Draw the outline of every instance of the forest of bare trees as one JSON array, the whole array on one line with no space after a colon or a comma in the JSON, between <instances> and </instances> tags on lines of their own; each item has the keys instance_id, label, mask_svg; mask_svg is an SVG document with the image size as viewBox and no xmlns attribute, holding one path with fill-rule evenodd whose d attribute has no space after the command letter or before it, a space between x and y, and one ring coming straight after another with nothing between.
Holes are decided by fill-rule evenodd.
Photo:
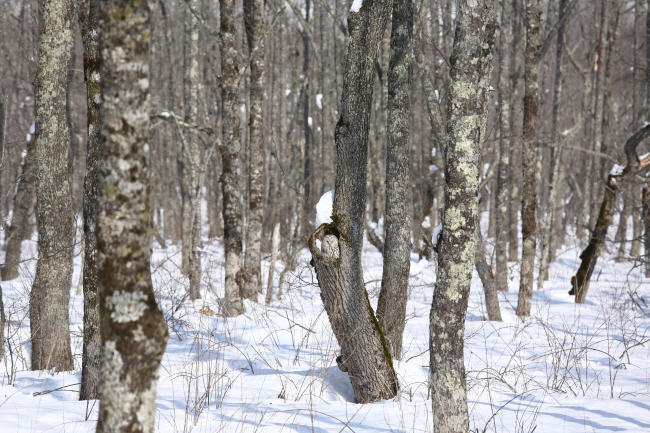
<instances>
[{"instance_id":1,"label":"forest of bare trees","mask_svg":"<svg viewBox=\"0 0 650 433\"><path fill-rule=\"evenodd\" d=\"M0 210L2 255L0 301L2 340L0 351L10 385L19 367L11 329L26 327L25 371L80 372L78 400L100 400L95 418L98 432L159 432L156 382L170 371L168 341L182 340L183 310L241 325L276 304L299 310L290 294L314 286L322 314L336 354L332 367L347 375L356 404L404 398L403 364L420 355L425 369L429 419L436 433L471 431L471 370L467 362L467 323L474 305L470 293L478 287L485 321L534 323L545 291L562 294L575 310L600 302L601 275L638 273L641 281L628 297L650 318L643 292L650 286L650 0L156 0L0 0ZM424 313L427 325L426 347L416 349L407 324ZM412 304L417 280L431 309L420 314ZM380 270L371 278L365 273L377 256ZM14 291L26 300L19 314ZM417 276L425 262L431 277ZM313 334L314 324L294 324Z\"/></svg>"}]
</instances>

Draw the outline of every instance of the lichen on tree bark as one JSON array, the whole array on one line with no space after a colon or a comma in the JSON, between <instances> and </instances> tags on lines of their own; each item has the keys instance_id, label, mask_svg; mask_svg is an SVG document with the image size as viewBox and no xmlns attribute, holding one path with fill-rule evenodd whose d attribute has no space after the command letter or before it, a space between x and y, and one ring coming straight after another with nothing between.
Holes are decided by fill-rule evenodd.
<instances>
[{"instance_id":1,"label":"lichen on tree bark","mask_svg":"<svg viewBox=\"0 0 650 433\"><path fill-rule=\"evenodd\" d=\"M153 432L156 390L159 368L168 337L167 325L154 297L150 265L152 233L150 210L150 163L149 64L150 14L149 3L136 0L105 0L100 15L101 93L102 97L100 139L102 154L98 164L98 183L97 256L101 335L100 402L97 431L101 433L116 432Z\"/></svg>"},{"instance_id":2,"label":"lichen on tree bark","mask_svg":"<svg viewBox=\"0 0 650 433\"><path fill-rule=\"evenodd\" d=\"M478 222L478 188L480 145L485 129L492 57L497 27L492 20L493 1L461 0L459 4L451 63L449 90L447 105L447 148L445 154L445 208L443 218L443 229L439 240L438 269L430 316L430 362L434 429L438 433L469 431L469 420L463 350L464 327L476 248L476 226Z\"/></svg>"}]
</instances>

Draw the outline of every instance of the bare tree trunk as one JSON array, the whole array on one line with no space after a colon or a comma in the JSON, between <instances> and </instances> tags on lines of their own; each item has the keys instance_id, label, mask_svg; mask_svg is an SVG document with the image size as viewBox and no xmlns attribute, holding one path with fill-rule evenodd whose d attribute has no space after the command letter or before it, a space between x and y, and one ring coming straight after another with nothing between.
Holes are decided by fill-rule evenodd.
<instances>
[{"instance_id":1,"label":"bare tree trunk","mask_svg":"<svg viewBox=\"0 0 650 433\"><path fill-rule=\"evenodd\" d=\"M624 149L627 160L627 166L619 172L617 165L610 173L605 188L605 193L596 224L588 245L580 254L581 264L575 275L571 278L572 290L568 293L576 296L575 302L580 304L584 303L589 287L590 278L594 270L613 217L617 191L631 178L650 167L650 156L639 161L636 150L640 142L650 135L650 123L643 128L639 129L634 135L627 140Z\"/></svg>"},{"instance_id":2,"label":"bare tree trunk","mask_svg":"<svg viewBox=\"0 0 650 433\"><path fill-rule=\"evenodd\" d=\"M357 403L365 403L394 397L398 389L397 378L393 369L391 355L381 328L370 305L364 285L361 257L365 217L368 136L375 68L379 45L389 18L392 2L388 0L365 0L358 11L354 7L348 16L349 41L341 103L341 115L336 127L337 171L332 224L322 225L310 236L309 245L321 290L321 296L335 335L341 347L341 355L337 360L340 369L349 373ZM316 240L322 240L329 235L330 254L322 252L316 247Z\"/></svg>"},{"instance_id":3,"label":"bare tree trunk","mask_svg":"<svg viewBox=\"0 0 650 433\"><path fill-rule=\"evenodd\" d=\"M182 195L182 227L183 267L187 273L189 280L189 296L192 301L200 298L200 288L201 266L199 250L201 241L201 215L200 202L202 186L200 180L201 150L199 146L198 130L191 128L186 128L185 132L179 131L184 136L182 140ZM196 125L198 117L199 93L201 89L201 79L199 69L199 36L198 21L195 15L198 4L198 0L189 0L185 9L184 30L184 119L187 124Z\"/></svg>"},{"instance_id":4,"label":"bare tree trunk","mask_svg":"<svg viewBox=\"0 0 650 433\"><path fill-rule=\"evenodd\" d=\"M261 270L261 240L262 236L264 189L263 157L264 143L263 136L264 114L265 69L264 58L265 54L264 41L265 24L264 15L264 0L245 0L245 8L250 9L250 21L246 20L249 46L252 50L250 64L250 112L249 124L250 132L249 139L251 152L250 177L250 185L248 229L246 240L246 253L245 258L246 280L243 291L244 297L248 299L257 300L257 294L262 291Z\"/></svg>"},{"instance_id":5,"label":"bare tree trunk","mask_svg":"<svg viewBox=\"0 0 650 433\"><path fill-rule=\"evenodd\" d=\"M410 238L411 234L409 209L410 191L409 154L408 150L409 138L410 118L411 62L413 26L413 7L412 0L393 0L392 24L388 78L388 139L386 161L386 198L384 259L382 280L377 309L377 319L383 330L393 359L401 360L402 350L402 340L405 322L410 264Z\"/></svg>"},{"instance_id":6,"label":"bare tree trunk","mask_svg":"<svg viewBox=\"0 0 650 433\"><path fill-rule=\"evenodd\" d=\"M274 227L272 237L272 251L269 272L267 286L267 291L265 300L267 305L271 302L273 291L273 284L274 274L277 258L280 241L280 224L281 223L277 222Z\"/></svg>"},{"instance_id":7,"label":"bare tree trunk","mask_svg":"<svg viewBox=\"0 0 650 433\"><path fill-rule=\"evenodd\" d=\"M68 168L69 134L66 118L66 79L70 64L70 54L74 39L73 24L75 18L75 3L71 0L47 0L44 4L43 21L36 78L36 148L35 157L38 224L38 261L30 298L30 324L32 344L32 370L42 370L54 368L58 371L73 370L73 362L70 344L69 304L73 263L74 235L74 219Z\"/></svg>"},{"instance_id":8,"label":"bare tree trunk","mask_svg":"<svg viewBox=\"0 0 650 433\"><path fill-rule=\"evenodd\" d=\"M627 235L628 222L634 203L631 189L627 190L622 196L622 209L620 213L618 226L614 242L619 244L617 259L618 263L624 261L628 242Z\"/></svg>"},{"instance_id":9,"label":"bare tree trunk","mask_svg":"<svg viewBox=\"0 0 650 433\"><path fill-rule=\"evenodd\" d=\"M553 247L553 242L552 238L555 221L558 216L558 206L557 199L558 195L557 186L560 179L560 175L559 171L562 169L560 161L560 155L561 151L559 146L556 153L555 147L551 147L550 152L550 159L549 196L548 205L540 217L543 221L542 225L542 238L540 266L538 281L538 288L542 289L544 280L548 280L548 269L549 265L550 251ZM558 129L560 100L561 98L563 77L562 76L564 44L564 33L565 27L564 18L566 11L568 0L559 0L559 7L556 50L556 58L552 112L551 129L553 140L559 140L562 145L563 139L560 135Z\"/></svg>"},{"instance_id":10,"label":"bare tree trunk","mask_svg":"<svg viewBox=\"0 0 650 433\"><path fill-rule=\"evenodd\" d=\"M100 140L102 155L98 163L98 178L97 259L101 330L100 405L97 429L98 433L121 432L153 433L156 389L159 368L168 337L168 332L163 315L156 303L151 278L150 263L152 235L150 202L149 109L149 50L150 16L149 3L136 0L104 0L100 14L102 98Z\"/></svg>"},{"instance_id":11,"label":"bare tree trunk","mask_svg":"<svg viewBox=\"0 0 650 433\"><path fill-rule=\"evenodd\" d=\"M508 262L518 262L518 256L519 240L518 231L521 190L519 187L519 166L522 153L520 152L521 146L521 136L515 130L516 113L520 110L518 91L518 77L516 73L518 49L523 38L521 18L522 13L523 0L512 0L513 10L513 32L510 56L510 66L512 86L511 93L512 97L509 102L511 107L510 116L510 154L512 158L509 165L510 198L508 211L509 215L508 222Z\"/></svg>"},{"instance_id":12,"label":"bare tree trunk","mask_svg":"<svg viewBox=\"0 0 650 433\"><path fill-rule=\"evenodd\" d=\"M497 279L492 268L488 264L486 258L486 253L484 244L480 229L480 225L476 223L476 229L477 245L474 265L483 285L487 313L489 321L497 321L501 322L502 320L498 298L498 290Z\"/></svg>"},{"instance_id":13,"label":"bare tree trunk","mask_svg":"<svg viewBox=\"0 0 650 433\"><path fill-rule=\"evenodd\" d=\"M644 230L643 242L644 254L643 259L645 262L645 274L646 278L650 278L650 181L646 180L643 184L643 220Z\"/></svg>"},{"instance_id":14,"label":"bare tree trunk","mask_svg":"<svg viewBox=\"0 0 650 433\"><path fill-rule=\"evenodd\" d=\"M469 421L464 360L464 327L476 250L476 227L479 223L478 205L480 145L485 136L492 56L495 43L497 26L492 17L493 2L489 0L462 0L457 3L456 28L452 53L449 90L447 105L447 130L448 142L445 157L445 205L442 230L439 242L437 279L430 316L430 364L434 431L438 433L463 433L469 431Z\"/></svg>"},{"instance_id":15,"label":"bare tree trunk","mask_svg":"<svg viewBox=\"0 0 650 433\"><path fill-rule=\"evenodd\" d=\"M522 194L522 243L523 241L521 272L517 311L517 316L529 316L531 311L532 293L534 281L534 267L536 243L536 210L537 190L536 185L537 155L535 145L538 108L538 57L541 46L539 36L541 9L539 0L526 0L526 38L525 61L525 84L523 133L522 170L523 181Z\"/></svg>"},{"instance_id":16,"label":"bare tree trunk","mask_svg":"<svg viewBox=\"0 0 650 433\"><path fill-rule=\"evenodd\" d=\"M221 40L221 64L222 118L222 126L223 142L220 149L222 157L222 173L221 178L223 201L224 235L225 255L225 287L224 312L226 316L232 317L244 313L244 308L242 297L243 276L242 261L242 241L240 228L242 216L240 205L240 161L241 141L238 102L238 86L239 74L237 66L237 47L234 4L228 0L220 0Z\"/></svg>"},{"instance_id":17,"label":"bare tree trunk","mask_svg":"<svg viewBox=\"0 0 650 433\"><path fill-rule=\"evenodd\" d=\"M5 262L3 266L0 270L3 281L11 280L18 277L22 246L22 241L32 233L27 233L30 226L29 221L34 212L36 204L34 167L33 166L35 155L35 146L36 136L32 135L27 143L27 153L25 156L20 180L14 200L14 206L11 224L8 228L6 236L6 245Z\"/></svg>"},{"instance_id":18,"label":"bare tree trunk","mask_svg":"<svg viewBox=\"0 0 650 433\"><path fill-rule=\"evenodd\" d=\"M100 111L100 84L99 21L100 0L84 0L79 6L79 13L84 49L84 76L87 92L87 154L83 196L84 238L83 271L84 317L84 329L81 386L79 400L93 400L99 398L99 376L101 344L97 271L97 241L96 237L98 204L98 163L100 151L99 143Z\"/></svg>"},{"instance_id":19,"label":"bare tree trunk","mask_svg":"<svg viewBox=\"0 0 650 433\"><path fill-rule=\"evenodd\" d=\"M498 88L500 125L499 150L499 155L496 188L497 193L496 216L496 237L495 250L496 272L496 285L499 291L508 291L507 243L508 239L508 205L510 198L510 181L509 177L511 130L510 121L511 123L510 94L512 90L510 75L513 73L510 69L511 63L512 13L512 1L504 0L501 4L501 30L499 38L499 67Z\"/></svg>"}]
</instances>

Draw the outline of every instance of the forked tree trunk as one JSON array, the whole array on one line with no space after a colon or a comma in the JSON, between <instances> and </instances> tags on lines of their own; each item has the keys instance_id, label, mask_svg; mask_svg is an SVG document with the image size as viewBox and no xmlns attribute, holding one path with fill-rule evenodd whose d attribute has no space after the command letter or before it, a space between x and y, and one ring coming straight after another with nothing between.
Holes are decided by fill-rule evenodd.
<instances>
[{"instance_id":1,"label":"forked tree trunk","mask_svg":"<svg viewBox=\"0 0 650 433\"><path fill-rule=\"evenodd\" d=\"M448 140L445 158L445 206L443 218L443 228L439 239L438 269L430 316L430 357L433 421L435 433L469 432L469 420L464 359L464 328L476 251L476 227L479 222L478 206L480 146L485 134L492 58L496 35L497 26L492 19L493 0L461 0L458 4L454 42L452 51L449 90L447 105L447 132Z\"/></svg>"},{"instance_id":2,"label":"forked tree trunk","mask_svg":"<svg viewBox=\"0 0 650 433\"><path fill-rule=\"evenodd\" d=\"M14 206L11 224L8 228L6 245L5 262L1 270L2 281L7 281L18 277L22 246L22 241L32 233L27 233L30 226L29 220L34 211L36 205L34 164L35 152L35 144L36 136L34 134L27 143L27 154L25 155L22 173L16 194L14 200Z\"/></svg>"},{"instance_id":3,"label":"forked tree trunk","mask_svg":"<svg viewBox=\"0 0 650 433\"><path fill-rule=\"evenodd\" d=\"M413 7L412 0L393 0L392 21L388 78L388 139L386 161L386 201L385 224L385 242L383 250L383 273L377 309L377 318L383 330L393 359L401 360L402 350L402 340L405 323L410 265L410 255L411 217L409 213L410 194L409 149L410 86L413 21Z\"/></svg>"},{"instance_id":4,"label":"forked tree trunk","mask_svg":"<svg viewBox=\"0 0 650 433\"><path fill-rule=\"evenodd\" d=\"M539 0L526 0L526 37L525 60L525 84L522 161L523 172L522 201L522 258L520 282L517 310L517 316L530 316L534 278L534 268L537 230L536 215L537 188L536 184L537 162L537 152L535 147L538 106L538 57L541 47L539 36L541 9Z\"/></svg>"},{"instance_id":5,"label":"forked tree trunk","mask_svg":"<svg viewBox=\"0 0 650 433\"><path fill-rule=\"evenodd\" d=\"M97 287L97 242L96 237L98 205L97 201L98 187L98 161L100 152L99 141L100 90L99 18L100 0L84 0L79 6L79 13L84 49L84 76L87 92L87 128L88 132L86 169L83 196L84 238L83 273L84 315L84 327L81 388L79 400L93 400L99 398L98 392L101 343L99 315L99 303Z\"/></svg>"},{"instance_id":6,"label":"forked tree trunk","mask_svg":"<svg viewBox=\"0 0 650 433\"><path fill-rule=\"evenodd\" d=\"M35 277L30 295L30 324L32 347L32 370L41 370L54 368L58 371L73 370L73 362L70 344L69 306L73 260L74 238L74 218L68 168L69 133L66 117L66 87L72 47L74 39L73 24L75 17L75 2L71 0L48 0L44 2L43 20L36 77L36 147L35 158L38 225L38 259Z\"/></svg>"},{"instance_id":7,"label":"forked tree trunk","mask_svg":"<svg viewBox=\"0 0 650 433\"><path fill-rule=\"evenodd\" d=\"M262 235L264 190L263 165L263 136L264 114L265 69L264 58L265 54L264 41L265 24L264 15L264 0L246 0L245 4L250 10L250 21L246 19L249 44L252 50L250 64L250 100L249 117L250 167L250 184L248 228L246 240L246 252L245 259L246 279L244 287L244 297L248 299L257 300L257 294L262 291L261 270L261 241Z\"/></svg>"},{"instance_id":8,"label":"forked tree trunk","mask_svg":"<svg viewBox=\"0 0 650 433\"><path fill-rule=\"evenodd\" d=\"M359 10L352 10L348 16L349 41L341 104L341 115L336 127L337 168L332 223L318 228L311 236L308 242L321 291L321 296L334 333L341 348L341 355L337 360L340 368L349 373L357 403L365 403L394 397L398 390L397 378L393 369L392 360L384 335L371 307L363 281L362 254L365 215L368 136L374 78L374 71L380 42L390 15L392 0L365 0ZM316 245L316 240L322 240L327 235L333 235L336 241L327 243L340 253L333 256L320 251Z\"/></svg>"},{"instance_id":9,"label":"forked tree trunk","mask_svg":"<svg viewBox=\"0 0 650 433\"><path fill-rule=\"evenodd\" d=\"M496 286L499 291L508 291L508 268L507 264L508 224L508 205L510 198L510 187L509 170L511 149L510 148L511 124L510 94L512 89L510 76L512 72L510 69L511 65L512 11L512 1L504 0L501 4L501 30L499 38L499 70L498 85L500 133L499 140L499 155L496 188L497 193L496 216L496 237L495 250L496 272Z\"/></svg>"},{"instance_id":10,"label":"forked tree trunk","mask_svg":"<svg viewBox=\"0 0 650 433\"><path fill-rule=\"evenodd\" d=\"M150 184L149 55L150 16L149 3L136 0L104 0L100 14L101 93L102 97L100 137L101 157L98 164L98 179L97 258L101 329L100 403L97 433L153 432L156 390L159 368L168 337L168 330L162 313L156 304L151 277L150 263L152 235Z\"/></svg>"},{"instance_id":11,"label":"forked tree trunk","mask_svg":"<svg viewBox=\"0 0 650 433\"><path fill-rule=\"evenodd\" d=\"M240 228L242 216L240 205L240 159L241 143L238 101L238 85L239 73L237 67L237 46L235 22L235 11L233 2L229 0L220 0L221 42L221 61L222 121L222 130L223 142L220 148L222 159L222 173L221 178L223 203L225 266L225 286L224 315L231 317L244 313L244 307L242 299L242 292L244 277L242 267L242 241Z\"/></svg>"},{"instance_id":12,"label":"forked tree trunk","mask_svg":"<svg viewBox=\"0 0 650 433\"><path fill-rule=\"evenodd\" d=\"M650 135L650 123L643 128L639 129L634 135L627 140L624 149L627 160L627 166L621 171L619 166L615 166L609 175L604 189L605 193L600 209L594 230L590 238L588 246L580 254L581 263L576 273L571 279L572 289L568 294L575 295L575 302L580 304L584 303L589 287L589 283L606 238L607 231L612 222L617 192L626 182L650 166L650 155L639 162L636 150L640 142Z\"/></svg>"}]
</instances>

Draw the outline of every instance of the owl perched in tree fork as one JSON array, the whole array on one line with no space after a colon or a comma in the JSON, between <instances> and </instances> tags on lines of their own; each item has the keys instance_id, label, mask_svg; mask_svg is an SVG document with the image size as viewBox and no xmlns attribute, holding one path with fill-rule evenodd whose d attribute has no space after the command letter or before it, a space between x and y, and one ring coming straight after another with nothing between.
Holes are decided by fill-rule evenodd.
<instances>
[{"instance_id":1,"label":"owl perched in tree fork","mask_svg":"<svg viewBox=\"0 0 650 433\"><path fill-rule=\"evenodd\" d=\"M335 259L339 259L340 254L338 238L334 235L331 234L324 236L321 245L321 251Z\"/></svg>"}]
</instances>

